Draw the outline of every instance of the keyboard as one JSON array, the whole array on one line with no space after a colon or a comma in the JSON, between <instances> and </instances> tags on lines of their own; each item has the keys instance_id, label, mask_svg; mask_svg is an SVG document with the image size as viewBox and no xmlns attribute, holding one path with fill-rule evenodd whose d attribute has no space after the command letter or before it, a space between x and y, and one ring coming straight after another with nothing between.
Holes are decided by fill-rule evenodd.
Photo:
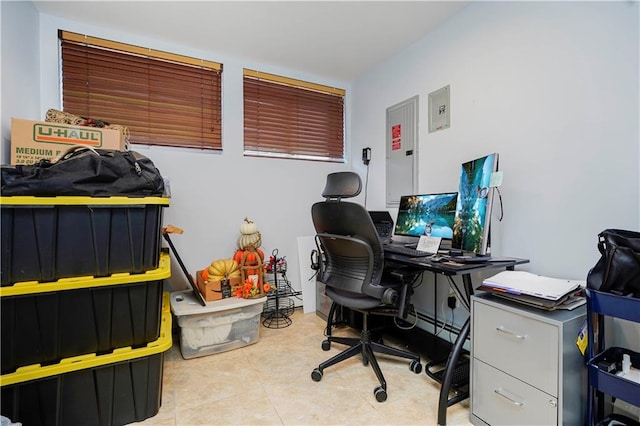
<instances>
[{"instance_id":1,"label":"keyboard","mask_svg":"<svg viewBox=\"0 0 640 426\"><path fill-rule=\"evenodd\" d=\"M420 251L413 248L407 247L402 245L394 244L390 244L388 245L383 245L384 252L388 253L399 254L411 257L423 257L430 256L433 254L424 251Z\"/></svg>"},{"instance_id":2,"label":"keyboard","mask_svg":"<svg viewBox=\"0 0 640 426\"><path fill-rule=\"evenodd\" d=\"M388 223L374 223L374 225L378 234L380 238L387 238L391 236L393 228L392 224Z\"/></svg>"}]
</instances>

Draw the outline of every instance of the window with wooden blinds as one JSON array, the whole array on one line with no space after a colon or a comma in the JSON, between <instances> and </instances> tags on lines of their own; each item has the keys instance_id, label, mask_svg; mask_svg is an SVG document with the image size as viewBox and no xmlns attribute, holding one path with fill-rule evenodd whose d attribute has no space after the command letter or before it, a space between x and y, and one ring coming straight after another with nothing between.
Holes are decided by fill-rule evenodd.
<instances>
[{"instance_id":1,"label":"window with wooden blinds","mask_svg":"<svg viewBox=\"0 0 640 426\"><path fill-rule=\"evenodd\" d=\"M344 103L345 91L343 90L245 69L243 81L244 93L244 155L268 156L299 159L344 162Z\"/></svg>"},{"instance_id":2,"label":"window with wooden blinds","mask_svg":"<svg viewBox=\"0 0 640 426\"><path fill-rule=\"evenodd\" d=\"M221 90L222 64L82 35L60 31L61 49L63 111L129 127L131 143L217 150L222 150L221 133Z\"/></svg>"}]
</instances>

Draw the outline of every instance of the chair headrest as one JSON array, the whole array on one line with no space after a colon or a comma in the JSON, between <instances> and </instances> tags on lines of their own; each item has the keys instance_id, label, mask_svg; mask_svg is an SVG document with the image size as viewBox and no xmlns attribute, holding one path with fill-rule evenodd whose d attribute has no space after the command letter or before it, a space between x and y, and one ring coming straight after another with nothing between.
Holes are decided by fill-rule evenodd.
<instances>
[{"instance_id":1,"label":"chair headrest","mask_svg":"<svg viewBox=\"0 0 640 426\"><path fill-rule=\"evenodd\" d=\"M362 186L360 176L354 172L346 171L344 172L338 172L332 173L327 176L326 184L322 194L323 197L327 199L334 199L349 198L357 196L361 192Z\"/></svg>"}]
</instances>

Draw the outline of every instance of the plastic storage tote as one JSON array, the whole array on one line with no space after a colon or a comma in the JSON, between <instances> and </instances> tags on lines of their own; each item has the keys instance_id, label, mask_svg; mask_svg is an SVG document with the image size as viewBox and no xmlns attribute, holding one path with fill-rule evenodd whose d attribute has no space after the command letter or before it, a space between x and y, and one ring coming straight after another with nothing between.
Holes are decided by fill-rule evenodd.
<instances>
[{"instance_id":1,"label":"plastic storage tote","mask_svg":"<svg viewBox=\"0 0 640 426\"><path fill-rule=\"evenodd\" d=\"M122 348L105 355L90 354L63 360L56 365L42 366L36 365L24 367L13 373L0 376L0 410L2 415L25 426L33 425L46 426L66 426L93 425L110 426L121 425L144 420L157 414L161 404L164 353L171 348L171 316L168 293L164 294L160 338L140 348Z\"/></svg>"},{"instance_id":2,"label":"plastic storage tote","mask_svg":"<svg viewBox=\"0 0 640 426\"><path fill-rule=\"evenodd\" d=\"M169 199L160 197L40 197L0 197L1 222L0 265L0 286L9 286L17 282L32 281L44 282L55 281L61 278L83 276L100 277L122 272L141 273L158 267L161 244L161 231L163 208L169 205Z\"/></svg>"},{"instance_id":3,"label":"plastic storage tote","mask_svg":"<svg viewBox=\"0 0 640 426\"><path fill-rule=\"evenodd\" d=\"M180 331L180 347L183 358L187 359L214 354L246 346L257 342L259 338L259 332L260 318L266 298L246 299L232 297L210 302L203 307L196 301L192 291L181 291L171 293L171 310L176 316Z\"/></svg>"},{"instance_id":4,"label":"plastic storage tote","mask_svg":"<svg viewBox=\"0 0 640 426\"><path fill-rule=\"evenodd\" d=\"M46 365L59 362L63 358L92 353L103 354L120 347L140 347L157 339L160 333L163 280L170 276L170 259L168 253L162 253L159 268L139 274L120 273L109 277L89 278L67 278L49 283L29 282L19 283L9 287L0 287L0 340L2 374L13 372L19 367L32 364Z\"/></svg>"}]
</instances>

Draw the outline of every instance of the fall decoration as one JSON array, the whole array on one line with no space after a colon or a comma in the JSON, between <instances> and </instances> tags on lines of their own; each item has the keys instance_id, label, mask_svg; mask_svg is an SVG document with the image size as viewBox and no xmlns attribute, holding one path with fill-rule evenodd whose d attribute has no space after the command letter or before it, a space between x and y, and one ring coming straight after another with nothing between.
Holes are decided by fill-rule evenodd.
<instances>
[{"instance_id":1,"label":"fall decoration","mask_svg":"<svg viewBox=\"0 0 640 426\"><path fill-rule=\"evenodd\" d=\"M213 301L232 296L232 288L241 282L241 274L239 266L235 260L230 258L226 259L219 259L212 261L208 267L196 273L196 285L206 301Z\"/></svg>"},{"instance_id":2,"label":"fall decoration","mask_svg":"<svg viewBox=\"0 0 640 426\"><path fill-rule=\"evenodd\" d=\"M233 295L237 297L244 298L253 298L262 296L262 290L255 285L254 280L247 278L242 285L239 285L234 288Z\"/></svg>"},{"instance_id":3,"label":"fall decoration","mask_svg":"<svg viewBox=\"0 0 640 426\"><path fill-rule=\"evenodd\" d=\"M236 244L237 248L231 260L238 265L237 269L241 278L241 284L233 288L233 294L239 297L247 298L262 297L264 294L264 252L259 249L262 242L261 235L255 222L246 217L240 227L240 235L237 240Z\"/></svg>"},{"instance_id":4,"label":"fall decoration","mask_svg":"<svg viewBox=\"0 0 640 426\"><path fill-rule=\"evenodd\" d=\"M257 225L252 221L246 217L245 217L244 221L240 228L240 230L241 234L246 235L253 234L257 232L258 232Z\"/></svg>"},{"instance_id":5,"label":"fall decoration","mask_svg":"<svg viewBox=\"0 0 640 426\"><path fill-rule=\"evenodd\" d=\"M240 250L245 250L251 248L256 249L261 246L261 235L255 223L249 219L245 217L244 221L240 228L241 235L237 238L237 248Z\"/></svg>"},{"instance_id":6,"label":"fall decoration","mask_svg":"<svg viewBox=\"0 0 640 426\"><path fill-rule=\"evenodd\" d=\"M208 268L208 280L216 281L220 280L224 280L235 277L239 277L241 275L238 263L233 259L221 259L217 260L214 260Z\"/></svg>"},{"instance_id":7,"label":"fall decoration","mask_svg":"<svg viewBox=\"0 0 640 426\"><path fill-rule=\"evenodd\" d=\"M247 250L237 250L234 256L234 261L238 263L238 267L243 285L246 286L247 281L251 281L252 286L256 291L242 292L249 295L245 297L262 297L264 294L263 282L264 284L264 262L263 264L264 255L263 250L251 248ZM237 289L233 293L237 294Z\"/></svg>"},{"instance_id":8,"label":"fall decoration","mask_svg":"<svg viewBox=\"0 0 640 426\"><path fill-rule=\"evenodd\" d=\"M252 275L260 273L257 267L264 259L264 255L263 251L259 249L253 250L237 250L232 258L239 264L239 269L243 266L247 268L245 271L247 275ZM244 258L244 264L242 263ZM253 266L253 268L249 268Z\"/></svg>"}]
</instances>

